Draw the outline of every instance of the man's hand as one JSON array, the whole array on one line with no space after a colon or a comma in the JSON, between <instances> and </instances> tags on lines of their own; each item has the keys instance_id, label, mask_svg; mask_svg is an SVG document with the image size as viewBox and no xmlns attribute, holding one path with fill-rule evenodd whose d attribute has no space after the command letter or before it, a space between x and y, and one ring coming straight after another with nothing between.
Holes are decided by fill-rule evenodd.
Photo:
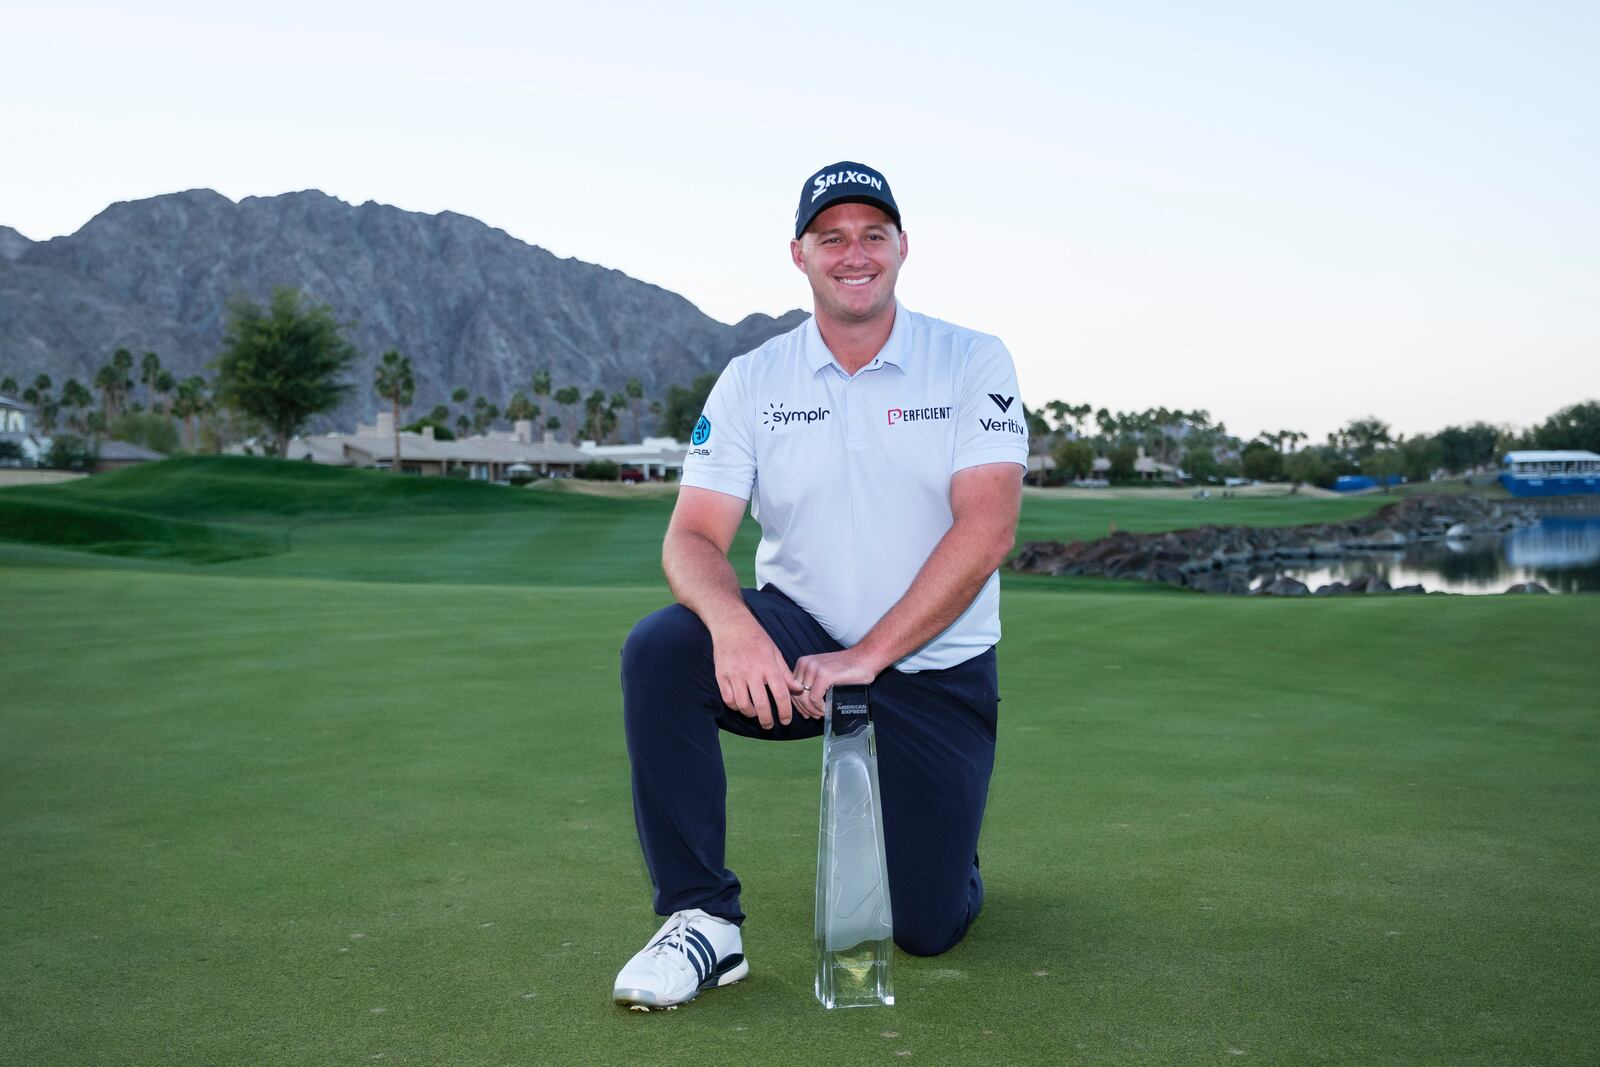
<instances>
[{"instance_id":1,"label":"man's hand","mask_svg":"<svg viewBox=\"0 0 1600 1067\"><path fill-rule=\"evenodd\" d=\"M741 521L746 503L743 499L700 488L684 487L680 492L663 546L663 568L676 598L704 621L713 639L715 674L723 704L759 721L763 729L773 729L775 704L778 722L788 726L794 714L790 694L802 691L774 643L745 605L735 573L725 557Z\"/></svg>"},{"instance_id":2,"label":"man's hand","mask_svg":"<svg viewBox=\"0 0 1600 1067\"><path fill-rule=\"evenodd\" d=\"M819 706L814 713L803 706L792 704L791 695L803 694L802 685L790 671L778 649L763 628L750 617L748 625L742 624L713 631L715 673L723 703L749 717L756 718L764 730L773 729L773 706L776 705L777 721L784 725L789 725L796 707L805 718L822 714Z\"/></svg>"},{"instance_id":3,"label":"man's hand","mask_svg":"<svg viewBox=\"0 0 1600 1067\"><path fill-rule=\"evenodd\" d=\"M824 698L828 689L835 685L870 685L885 666L875 662L859 646L842 651L804 656L796 661L793 675L798 683L799 692L794 704L805 717L822 717L825 713Z\"/></svg>"}]
</instances>

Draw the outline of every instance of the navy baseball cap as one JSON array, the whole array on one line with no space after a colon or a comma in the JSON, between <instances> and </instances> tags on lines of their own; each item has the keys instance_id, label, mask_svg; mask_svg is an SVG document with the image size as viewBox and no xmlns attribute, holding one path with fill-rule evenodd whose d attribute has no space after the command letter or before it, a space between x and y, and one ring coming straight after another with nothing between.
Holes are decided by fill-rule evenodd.
<instances>
[{"instance_id":1,"label":"navy baseball cap","mask_svg":"<svg viewBox=\"0 0 1600 1067\"><path fill-rule=\"evenodd\" d=\"M823 168L808 178L802 189L795 221L795 238L799 239L816 216L826 208L842 203L865 203L878 207L891 217L897 227L901 226L900 214L886 179L875 169L855 162L843 161Z\"/></svg>"}]
</instances>

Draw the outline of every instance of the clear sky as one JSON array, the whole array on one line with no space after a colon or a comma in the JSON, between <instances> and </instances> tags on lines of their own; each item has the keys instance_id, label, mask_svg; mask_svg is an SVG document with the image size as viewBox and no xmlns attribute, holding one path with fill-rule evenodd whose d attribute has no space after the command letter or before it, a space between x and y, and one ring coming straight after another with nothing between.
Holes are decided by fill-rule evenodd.
<instances>
[{"instance_id":1,"label":"clear sky","mask_svg":"<svg viewBox=\"0 0 1600 1067\"><path fill-rule=\"evenodd\" d=\"M802 180L822 164L853 158L885 171L901 205L911 246L899 293L910 308L1002 336L1016 357L1025 397L1121 408L1205 408L1240 436L1287 427L1320 436L1353 417L1374 414L1410 434L1477 419L1525 425L1600 391L1600 12L1594 3L1183 3L563 4L283 2L253 5L148 0L141 4L6 0L0 82L0 220L36 240L72 232L111 202L204 186L236 199L314 187L346 200L469 214L529 242L673 289L723 321L810 304L786 247Z\"/></svg>"}]
</instances>

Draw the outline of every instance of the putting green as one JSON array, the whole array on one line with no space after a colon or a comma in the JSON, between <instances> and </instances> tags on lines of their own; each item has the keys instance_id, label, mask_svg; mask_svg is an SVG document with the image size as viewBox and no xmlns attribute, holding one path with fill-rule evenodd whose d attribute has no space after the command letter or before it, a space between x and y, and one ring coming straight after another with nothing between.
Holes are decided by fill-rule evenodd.
<instances>
[{"instance_id":1,"label":"putting green","mask_svg":"<svg viewBox=\"0 0 1600 1067\"><path fill-rule=\"evenodd\" d=\"M818 746L730 741L730 860L745 880L751 979L671 1013L625 1014L608 1003L612 974L656 926L633 833L616 699L617 648L630 623L666 597L653 562L667 505L455 487L457 508L397 480L339 473L371 498L341 513L338 482L317 483L300 509L268 467L207 473L231 482L215 505L147 470L142 488L110 480L0 494L0 503L59 502L272 539L273 554L203 564L82 552L61 541L0 544L6 608L0 659L0 1054L12 1063L681 1063L930 1062L1581 1062L1600 1044L1594 961L1600 951L1599 599L1579 596L1266 601L1206 597L1125 584L1007 579L1000 750L983 845L990 900L968 941L940 959L897 958L896 1008L825 1014L809 992ZM1184 525L1187 501L1147 501L1118 524Z\"/></svg>"}]
</instances>

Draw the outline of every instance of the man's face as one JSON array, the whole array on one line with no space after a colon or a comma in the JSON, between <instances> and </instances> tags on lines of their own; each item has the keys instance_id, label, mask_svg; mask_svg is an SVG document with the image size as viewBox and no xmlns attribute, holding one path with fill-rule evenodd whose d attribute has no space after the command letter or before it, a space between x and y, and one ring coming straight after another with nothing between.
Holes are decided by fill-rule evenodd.
<instances>
[{"instance_id":1,"label":"man's face","mask_svg":"<svg viewBox=\"0 0 1600 1067\"><path fill-rule=\"evenodd\" d=\"M886 213L871 204L847 203L833 206L820 213L800 239L790 242L794 264L806 274L812 286L817 314L847 324L864 323L892 310L898 271L908 252L906 236Z\"/></svg>"}]
</instances>

